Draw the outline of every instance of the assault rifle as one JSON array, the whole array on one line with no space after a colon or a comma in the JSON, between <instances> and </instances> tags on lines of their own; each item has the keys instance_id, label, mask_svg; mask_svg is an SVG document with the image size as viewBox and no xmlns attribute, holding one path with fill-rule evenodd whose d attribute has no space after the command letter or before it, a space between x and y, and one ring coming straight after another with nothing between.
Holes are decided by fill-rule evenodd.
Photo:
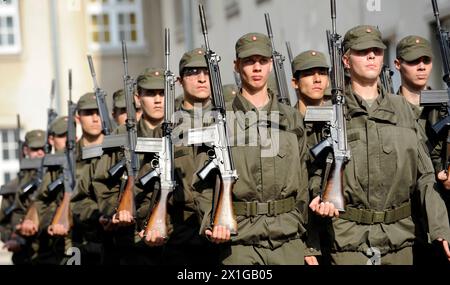
<instances>
[{"instance_id":1,"label":"assault rifle","mask_svg":"<svg viewBox=\"0 0 450 285\"><path fill-rule=\"evenodd\" d=\"M122 147L124 152L124 161L119 162L120 166L124 164L127 172L127 179L125 187L121 194L117 212L124 211L128 211L134 218L135 214L134 188L136 175L139 167L139 163L137 155L135 151L136 147L137 138L136 117L135 108L133 104L134 100L133 95L134 84L132 79L128 73L128 61L126 45L125 41L122 41L122 55L124 70L124 77L123 75L125 97L126 101L127 117L126 121L127 137L127 143Z\"/></svg>"},{"instance_id":2,"label":"assault rifle","mask_svg":"<svg viewBox=\"0 0 450 285\"><path fill-rule=\"evenodd\" d=\"M199 9L202 31L204 38L206 51L205 56L210 76L211 91L215 122L212 126L205 128L190 129L188 132L188 144L211 144L214 150L205 166L197 172L198 177L202 180L214 172L220 172L216 177L216 182L213 201L212 216L213 226L218 225L226 227L232 235L237 235L237 224L232 203L232 191L238 177L234 164L229 139L226 118L226 111L219 65L220 58L215 52L210 49L208 34L204 10L203 6L199 4Z\"/></svg>"},{"instance_id":3,"label":"assault rifle","mask_svg":"<svg viewBox=\"0 0 450 285\"><path fill-rule=\"evenodd\" d=\"M437 135L447 131L447 147L442 147L443 155L443 166L445 171L450 172L450 96L450 33L441 26L439 15L439 9L436 0L432 0L432 6L436 21L436 33L439 43L444 74L443 76L443 80L447 86L447 90L427 90L421 92L420 103L421 106L445 106L447 111L447 115L431 127Z\"/></svg>"},{"instance_id":4,"label":"assault rifle","mask_svg":"<svg viewBox=\"0 0 450 285\"><path fill-rule=\"evenodd\" d=\"M172 141L172 134L173 124L172 119L174 111L175 93L175 75L170 70L169 60L170 56L170 33L169 29L165 29L165 70L164 105L165 107L164 120L162 124L163 136L161 140L161 150L156 154L156 158L152 162L153 170L141 179L141 184L146 185L149 178L159 177L159 191L152 192L154 197L150 206L151 212L144 233L146 236L149 232L158 231L162 238L167 238L168 234L166 221L167 219L167 205L168 197L173 191L176 185L174 173L174 147ZM154 208L154 202L159 194L159 200Z\"/></svg>"},{"instance_id":5,"label":"assault rifle","mask_svg":"<svg viewBox=\"0 0 450 285\"><path fill-rule=\"evenodd\" d=\"M75 122L76 104L72 102L72 71L69 69L69 89L68 112L68 120L66 148L63 159L63 174L62 178L64 187L64 196L58 207L54 216L50 227L57 225L63 225L68 231L72 227L73 223L70 207L70 202L75 185L76 179L75 180L76 163L75 159L76 131Z\"/></svg>"},{"instance_id":6,"label":"assault rifle","mask_svg":"<svg viewBox=\"0 0 450 285\"><path fill-rule=\"evenodd\" d=\"M331 5L332 33L327 29L327 38L332 67L330 78L331 79L332 107L308 107L305 116L305 121L323 121L327 122L329 136L312 148L311 153L315 158L322 157L326 157L326 166L323 178L321 197L323 201L333 203L336 208L341 212L345 212L345 202L343 194L343 173L345 165L351 157L350 151L347 144L346 121L344 113L345 102L344 87L345 89L344 76L344 71L341 60L342 56L342 47L341 36L336 33L336 5L335 0L330 0Z\"/></svg>"}]
</instances>

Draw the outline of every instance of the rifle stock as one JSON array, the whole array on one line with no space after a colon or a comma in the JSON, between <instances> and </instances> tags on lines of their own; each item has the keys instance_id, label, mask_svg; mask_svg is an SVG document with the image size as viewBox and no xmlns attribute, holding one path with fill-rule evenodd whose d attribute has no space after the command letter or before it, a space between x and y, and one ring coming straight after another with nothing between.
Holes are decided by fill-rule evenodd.
<instances>
[{"instance_id":1,"label":"rifle stock","mask_svg":"<svg viewBox=\"0 0 450 285\"><path fill-rule=\"evenodd\" d=\"M39 229L39 217L37 209L34 200L29 207L28 206L27 212L24 218L24 220L31 220Z\"/></svg>"},{"instance_id":2,"label":"rifle stock","mask_svg":"<svg viewBox=\"0 0 450 285\"><path fill-rule=\"evenodd\" d=\"M128 176L128 177L125 188L121 196L117 212L123 211L127 211L133 215L134 217L135 213L135 209L134 192L134 176Z\"/></svg>"},{"instance_id":3,"label":"rifle stock","mask_svg":"<svg viewBox=\"0 0 450 285\"><path fill-rule=\"evenodd\" d=\"M231 177L227 178L223 178L217 174L216 178L215 191L219 193L219 198L217 204L215 208L215 214L213 222L213 225L219 225L224 226L230 230L230 234L235 235L237 234L237 223L234 214L232 204L232 194L234 186L236 180Z\"/></svg>"},{"instance_id":4,"label":"rifle stock","mask_svg":"<svg viewBox=\"0 0 450 285\"><path fill-rule=\"evenodd\" d=\"M344 166L345 162L341 159L335 159L332 166L332 171L325 186L324 190L322 194L322 201L333 203L336 209L337 209L341 212L343 212L345 208L343 190L342 192L343 186L343 176Z\"/></svg>"},{"instance_id":5,"label":"rifle stock","mask_svg":"<svg viewBox=\"0 0 450 285\"><path fill-rule=\"evenodd\" d=\"M144 232L146 236L149 232L158 232L162 238L168 238L167 215L167 206L168 198L169 194L173 191L171 188L161 188L159 199L151 214Z\"/></svg>"},{"instance_id":6,"label":"rifle stock","mask_svg":"<svg viewBox=\"0 0 450 285\"><path fill-rule=\"evenodd\" d=\"M73 224L72 214L70 208L71 192L66 191L60 204L57 209L52 221L51 225L53 226L58 224L63 226L68 230L70 230Z\"/></svg>"}]
</instances>

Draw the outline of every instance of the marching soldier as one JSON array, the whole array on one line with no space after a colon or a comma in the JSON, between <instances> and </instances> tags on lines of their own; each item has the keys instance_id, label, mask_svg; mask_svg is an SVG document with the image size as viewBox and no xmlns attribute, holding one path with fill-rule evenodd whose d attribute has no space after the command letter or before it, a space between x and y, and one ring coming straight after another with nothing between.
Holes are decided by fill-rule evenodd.
<instances>
[{"instance_id":1,"label":"marching soldier","mask_svg":"<svg viewBox=\"0 0 450 285\"><path fill-rule=\"evenodd\" d=\"M250 33L241 37L236 43L235 49L237 57L234 63L235 71L239 73L242 81L242 88L233 101L227 104L227 111L235 114L229 128L235 131L230 136L235 167L239 177L233 189L233 207L238 221L238 236L230 236L230 230L226 227L218 225L210 227L211 199L207 208L201 209L205 212L202 231L212 242L220 244L220 261L225 264L304 264L307 212L308 197L307 182L308 175L305 162L307 154L305 133L300 115L296 110L278 102L277 98L267 86L272 66L272 50L270 40L265 34ZM244 145L236 144L238 133L247 135ZM198 199L205 198L209 193L204 191ZM254 116L257 121L245 120Z\"/></svg>"},{"instance_id":2,"label":"marching soldier","mask_svg":"<svg viewBox=\"0 0 450 285\"><path fill-rule=\"evenodd\" d=\"M124 125L127 117L126 108L125 94L123 90L124 89L121 89L114 92L113 97L113 107L112 116L117 126L119 126Z\"/></svg>"},{"instance_id":3,"label":"marching soldier","mask_svg":"<svg viewBox=\"0 0 450 285\"><path fill-rule=\"evenodd\" d=\"M329 66L324 54L315 50L309 50L299 54L294 58L292 63L294 72L292 81L292 85L296 92L298 101L295 107L300 113L304 119L307 106L315 106L328 105L331 103L325 97L325 92L329 86ZM307 149L309 150L324 138L322 133L324 124L318 123L304 122L307 139ZM327 223L319 217L315 217L312 214L309 218L309 239L318 239L317 233L312 231L323 231ZM316 197L316 207L319 207L319 212L323 217L327 217L335 211L331 204L325 203L320 203ZM318 168L321 169L325 166L317 163L313 163L314 159L310 156L306 163L310 178L316 172ZM311 265L318 264L314 257L320 255L320 252L315 251L309 247L306 260Z\"/></svg>"},{"instance_id":4,"label":"marching soldier","mask_svg":"<svg viewBox=\"0 0 450 285\"><path fill-rule=\"evenodd\" d=\"M34 264L60 264L64 257L65 247L64 238L51 238L47 232L47 228L50 224L57 207L54 202L55 198L55 193L50 194L47 188L51 182L57 179L61 173L60 166L48 167L42 182L37 196L34 202L34 206L37 211L39 219L34 221L26 216L20 226L20 234L24 236L31 237L36 235L39 245L36 258L34 260ZM56 153L64 152L66 146L67 132L67 117L59 117L51 124L49 132L49 142L54 148Z\"/></svg>"},{"instance_id":5,"label":"marching soldier","mask_svg":"<svg viewBox=\"0 0 450 285\"><path fill-rule=\"evenodd\" d=\"M440 134L436 134L432 128L433 125L446 116L447 112L443 106L436 107L428 106L423 107L419 106L421 91L426 90L432 90L427 84L433 65L433 56L431 46L427 39L415 35L411 35L404 38L397 44L395 64L396 69L400 72L401 80L401 85L397 93L405 98L409 103L424 134L434 167L437 180L442 188L450 189L450 179L447 179L447 175L443 168L441 153L442 153L442 144L447 139ZM425 254L441 250L426 244L429 242L426 233L422 232L422 237L418 235L418 241L415 245L414 250L417 255L414 260L415 263L426 262L431 259L436 260L436 256L428 256Z\"/></svg>"},{"instance_id":6,"label":"marching soldier","mask_svg":"<svg viewBox=\"0 0 450 285\"><path fill-rule=\"evenodd\" d=\"M195 49L184 54L179 63L179 76L178 80L185 92L175 117L175 126L173 132L178 138L174 140L175 148L175 178L177 182L177 186L170 198L168 212L171 228L169 237L164 239L157 233L141 231L140 235L148 246L160 246L164 243L162 258L162 264L169 265L184 265L215 264L218 256L213 253L211 244L207 243L206 239L198 234L200 226L194 199L197 193L193 186L198 180L195 173L207 159L207 147L188 145L187 138L187 131L197 125L207 125L207 116L211 109L209 72L206 65L204 49ZM149 211L152 207L151 199L154 191L148 193L148 197L139 207L148 214L144 216L147 220ZM147 172L151 168L148 164L142 167L141 172ZM145 224L146 220L137 223Z\"/></svg>"},{"instance_id":7,"label":"marching soldier","mask_svg":"<svg viewBox=\"0 0 450 285\"><path fill-rule=\"evenodd\" d=\"M72 200L73 212L81 222L102 227L104 251L104 262L108 264L158 264L160 259L160 249L146 249L135 232L136 232L135 218L132 213L126 211L116 212L121 190L124 186L127 178L123 169L115 176L111 176L108 171L122 159L123 153L115 149L107 151L102 155L97 164L91 164L88 171L89 175L79 181L77 188L77 195ZM159 69L146 69L137 79L138 99L143 111L142 117L137 124L137 137L161 137L162 132L160 126L164 113L163 97L164 93L164 71ZM153 154L139 155L140 166L152 160ZM117 134L127 133L124 125L115 130ZM138 205L145 194L136 193L136 201ZM141 213L137 212L138 218Z\"/></svg>"},{"instance_id":8,"label":"marching soldier","mask_svg":"<svg viewBox=\"0 0 450 285\"><path fill-rule=\"evenodd\" d=\"M346 204L345 212L332 218L332 228L330 232L330 257L333 264L413 264L412 248L415 238L416 216L425 213L429 232L432 240L438 241L449 258L450 254L447 241L450 237L450 229L447 220L441 218L447 216L446 208L435 187L434 170L421 137L419 126L409 104L403 97L387 94L383 88L378 88L377 82L382 66L385 46L382 41L380 32L375 26L362 25L350 29L345 35L343 43L344 53L343 62L351 77L350 89L346 96L347 141L352 155L345 167L343 191ZM416 206L420 208L421 212L411 212Z\"/></svg>"},{"instance_id":9,"label":"marching soldier","mask_svg":"<svg viewBox=\"0 0 450 285\"><path fill-rule=\"evenodd\" d=\"M38 191L42 177L39 177L43 169L30 169L28 170L21 170L18 175L19 179L18 184L18 189L16 192L12 211L11 222L13 232L7 242L6 240L4 247L13 253L12 260L14 264L31 264L35 254L36 242L34 238L30 238L23 236L19 233L21 229L21 223L26 213L28 208L32 202L35 191ZM45 154L44 148L46 144L46 133L42 130L33 130L28 132L25 136L24 154L26 158L33 159L43 158Z\"/></svg>"}]
</instances>

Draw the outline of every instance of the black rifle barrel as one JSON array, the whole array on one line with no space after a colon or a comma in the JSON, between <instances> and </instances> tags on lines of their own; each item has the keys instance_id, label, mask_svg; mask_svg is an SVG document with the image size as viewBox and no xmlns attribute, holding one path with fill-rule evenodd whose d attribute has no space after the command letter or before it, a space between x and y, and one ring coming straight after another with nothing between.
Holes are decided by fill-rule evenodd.
<instances>
[{"instance_id":1,"label":"black rifle barrel","mask_svg":"<svg viewBox=\"0 0 450 285\"><path fill-rule=\"evenodd\" d=\"M269 40L270 38L272 49L272 57L277 88L278 90L278 101L291 106L288 89L285 72L283 63L285 59L283 55L276 50L273 38L273 33L269 13L264 13Z\"/></svg>"}]
</instances>

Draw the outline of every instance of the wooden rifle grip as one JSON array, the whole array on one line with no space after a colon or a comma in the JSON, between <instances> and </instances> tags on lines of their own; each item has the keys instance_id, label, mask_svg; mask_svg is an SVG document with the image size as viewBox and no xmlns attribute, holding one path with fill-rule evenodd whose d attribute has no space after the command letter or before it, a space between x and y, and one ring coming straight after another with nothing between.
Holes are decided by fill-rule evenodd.
<instances>
[{"instance_id":1,"label":"wooden rifle grip","mask_svg":"<svg viewBox=\"0 0 450 285\"><path fill-rule=\"evenodd\" d=\"M224 180L217 174L216 183L216 187L215 191L219 191L219 197L214 215L213 224L215 226L219 225L225 227L230 230L231 235L237 235L237 224L233 209L232 200L232 193L235 182L236 181L232 178Z\"/></svg>"}]
</instances>

